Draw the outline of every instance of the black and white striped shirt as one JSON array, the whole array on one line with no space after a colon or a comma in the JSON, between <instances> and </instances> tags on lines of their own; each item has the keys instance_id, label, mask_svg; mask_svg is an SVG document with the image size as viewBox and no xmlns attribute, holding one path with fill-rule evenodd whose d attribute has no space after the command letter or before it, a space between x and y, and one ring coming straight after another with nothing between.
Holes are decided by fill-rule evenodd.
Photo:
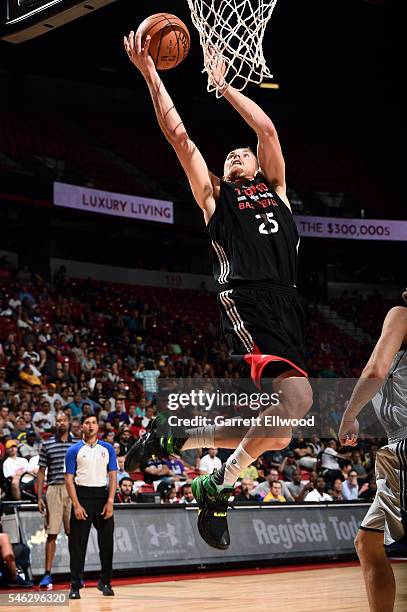
<instances>
[{"instance_id":1,"label":"black and white striped shirt","mask_svg":"<svg viewBox=\"0 0 407 612\"><path fill-rule=\"evenodd\" d=\"M48 468L47 477L47 481L48 485L59 484L64 484L65 456L68 449L78 442L70 433L66 442L62 442L56 434L44 442L40 450L39 467Z\"/></svg>"}]
</instances>

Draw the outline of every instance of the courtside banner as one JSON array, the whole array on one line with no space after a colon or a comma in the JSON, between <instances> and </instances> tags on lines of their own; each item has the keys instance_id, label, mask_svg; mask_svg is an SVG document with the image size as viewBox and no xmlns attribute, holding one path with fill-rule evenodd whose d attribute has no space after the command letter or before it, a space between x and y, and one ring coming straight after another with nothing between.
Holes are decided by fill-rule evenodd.
<instances>
[{"instance_id":1,"label":"courtside banner","mask_svg":"<svg viewBox=\"0 0 407 612\"><path fill-rule=\"evenodd\" d=\"M200 537L197 527L197 507L172 504L168 506L158 504L154 507L140 503L115 505L114 515L115 523L113 569L165 568L188 565L193 566L245 561L272 560L286 562L306 558L314 560L325 560L332 556L351 555L355 553L353 541L361 522L369 507L367 503L355 504L314 503L293 505L265 503L261 506L237 505L230 510L229 525L231 536L231 547L225 551L219 551L208 546ZM35 506L20 506L18 517L23 536L30 549L32 571L35 576L42 575L44 568L46 535L43 518ZM69 556L67 539L65 533L59 533L53 569L54 574L69 573ZM85 571L100 571L100 564L96 531L92 526L86 556Z\"/></svg>"},{"instance_id":2,"label":"courtside banner","mask_svg":"<svg viewBox=\"0 0 407 612\"><path fill-rule=\"evenodd\" d=\"M342 239L365 240L407 241L407 221L393 220L359 219L305 216L293 215L301 237L313 237Z\"/></svg>"},{"instance_id":3,"label":"courtside banner","mask_svg":"<svg viewBox=\"0 0 407 612\"><path fill-rule=\"evenodd\" d=\"M54 205L78 210L134 219L140 220L174 224L173 206L173 202L169 201L116 193L62 183L58 182L53 182L53 201Z\"/></svg>"}]
</instances>

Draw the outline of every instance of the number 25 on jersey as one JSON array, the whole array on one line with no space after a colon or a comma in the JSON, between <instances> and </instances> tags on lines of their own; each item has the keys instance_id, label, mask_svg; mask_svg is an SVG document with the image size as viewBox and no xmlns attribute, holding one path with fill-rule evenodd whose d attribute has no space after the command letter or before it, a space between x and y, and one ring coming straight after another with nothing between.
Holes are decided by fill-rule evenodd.
<instances>
[{"instance_id":1,"label":"number 25 on jersey","mask_svg":"<svg viewBox=\"0 0 407 612\"><path fill-rule=\"evenodd\" d=\"M278 232L279 227L277 221L272 217L274 216L272 212L265 213L256 215L256 219L260 219L264 221L259 225L259 233L264 234L272 234Z\"/></svg>"}]
</instances>

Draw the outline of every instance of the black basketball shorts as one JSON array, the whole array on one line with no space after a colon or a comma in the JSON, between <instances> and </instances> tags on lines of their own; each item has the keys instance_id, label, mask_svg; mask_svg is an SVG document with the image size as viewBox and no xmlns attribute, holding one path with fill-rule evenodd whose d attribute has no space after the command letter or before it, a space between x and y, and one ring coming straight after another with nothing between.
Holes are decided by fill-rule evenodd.
<instances>
[{"instance_id":1,"label":"black basketball shorts","mask_svg":"<svg viewBox=\"0 0 407 612\"><path fill-rule=\"evenodd\" d=\"M249 283L219 293L217 298L221 313L221 322L224 338L232 357L241 357L250 369L250 375L257 386L261 386L261 378L274 378L289 370L296 370L298 375L307 377L305 357L304 322L304 312L298 299L296 289L267 283Z\"/></svg>"}]
</instances>

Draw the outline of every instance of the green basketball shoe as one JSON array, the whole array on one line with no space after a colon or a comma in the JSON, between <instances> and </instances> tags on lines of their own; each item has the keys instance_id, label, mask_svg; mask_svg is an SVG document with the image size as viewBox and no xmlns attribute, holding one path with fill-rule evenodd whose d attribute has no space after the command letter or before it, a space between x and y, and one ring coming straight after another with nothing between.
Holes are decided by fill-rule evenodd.
<instances>
[{"instance_id":1,"label":"green basketball shoe","mask_svg":"<svg viewBox=\"0 0 407 612\"><path fill-rule=\"evenodd\" d=\"M196 477L191 484L193 495L199 506L198 521L198 529L201 536L206 543L212 547L222 550L226 550L230 544L230 537L227 519L228 499L233 494L234 486L224 486L217 483L221 472L223 472L222 467L221 470L210 475L205 475Z\"/></svg>"},{"instance_id":2,"label":"green basketball shoe","mask_svg":"<svg viewBox=\"0 0 407 612\"><path fill-rule=\"evenodd\" d=\"M132 472L139 468L142 463L154 456L159 458L166 457L173 453L180 454L180 451L187 437L184 430L180 427L172 428L167 421L171 413L167 411L159 413L151 423L148 431L138 440L134 444L129 450L126 456L124 467L125 471Z\"/></svg>"}]
</instances>

